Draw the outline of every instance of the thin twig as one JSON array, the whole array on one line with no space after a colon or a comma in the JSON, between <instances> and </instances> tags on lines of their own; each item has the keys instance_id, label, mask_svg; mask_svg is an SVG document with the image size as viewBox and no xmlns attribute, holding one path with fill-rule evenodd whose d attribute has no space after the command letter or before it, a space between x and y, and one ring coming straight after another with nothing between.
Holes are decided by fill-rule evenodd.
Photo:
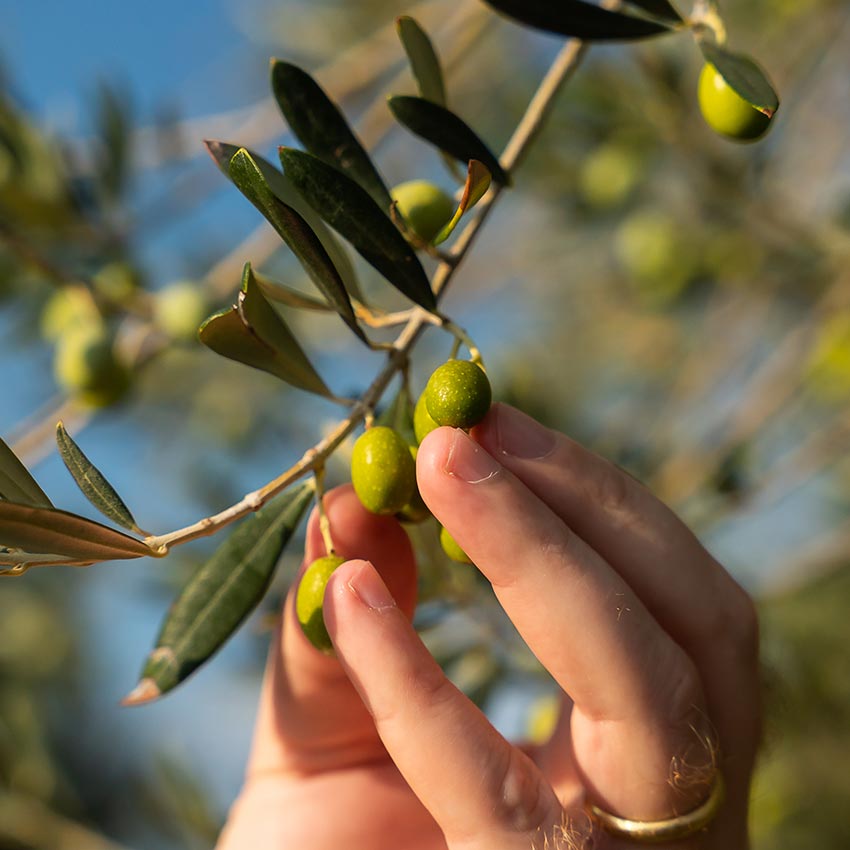
<instances>
[{"instance_id":1,"label":"thin twig","mask_svg":"<svg viewBox=\"0 0 850 850\"><path fill-rule=\"evenodd\" d=\"M145 542L156 552L163 553L173 546L215 533L225 526L259 508L298 479L324 463L326 459L355 429L367 414L374 408L394 376L407 362L410 351L424 330L431 322L431 314L418 307L395 341L388 361L347 417L338 423L328 435L305 453L298 462L263 487L245 495L240 501L220 512L183 528L165 534L147 538ZM524 157L542 129L560 89L576 70L587 48L584 43L571 39L561 50L538 87L502 155L501 163L506 172L512 173ZM478 213L463 230L449 253L451 261L439 265L432 280L433 290L438 297L444 293L504 189L501 185L495 184L477 208Z\"/></svg>"}]
</instances>

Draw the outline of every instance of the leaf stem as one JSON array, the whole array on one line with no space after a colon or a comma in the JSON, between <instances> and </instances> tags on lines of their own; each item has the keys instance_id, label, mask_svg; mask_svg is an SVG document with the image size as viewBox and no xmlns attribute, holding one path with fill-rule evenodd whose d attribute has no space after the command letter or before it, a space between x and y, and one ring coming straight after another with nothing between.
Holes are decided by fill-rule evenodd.
<instances>
[{"instance_id":1,"label":"leaf stem","mask_svg":"<svg viewBox=\"0 0 850 850\"><path fill-rule=\"evenodd\" d=\"M340 421L329 434L311 448L292 466L261 488L247 494L238 502L222 511L183 528L162 535L149 537L144 542L154 550L160 552L195 539L213 534L225 526L262 507L265 503L301 477L322 466L327 458L355 429L375 407L396 373L405 367L411 350L424 330L434 322L434 316L421 308L413 308L407 322L392 345L386 364L351 410L347 418ZM586 43L570 39L560 51L535 91L500 158L501 165L509 173L516 169L539 135L552 109L558 93L580 64L587 49ZM443 262L437 267L432 280L432 287L439 300L448 287L503 190L502 185L494 184L490 193L477 207L477 212L460 234Z\"/></svg>"}]
</instances>

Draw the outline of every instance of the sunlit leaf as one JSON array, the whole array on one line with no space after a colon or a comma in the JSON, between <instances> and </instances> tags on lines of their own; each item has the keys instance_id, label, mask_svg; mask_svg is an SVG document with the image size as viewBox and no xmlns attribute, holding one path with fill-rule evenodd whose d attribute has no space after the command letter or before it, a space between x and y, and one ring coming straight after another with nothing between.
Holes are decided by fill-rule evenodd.
<instances>
[{"instance_id":1,"label":"sunlit leaf","mask_svg":"<svg viewBox=\"0 0 850 850\"><path fill-rule=\"evenodd\" d=\"M313 231L318 236L345 284L347 291L361 303L365 303L356 273L349 254L317 213L303 198L281 171L255 152L246 149L257 166L274 194L284 203L295 209L307 222ZM222 142L208 140L204 142L209 153L224 175L230 179L229 168L231 159L242 147Z\"/></svg>"},{"instance_id":2,"label":"sunlit leaf","mask_svg":"<svg viewBox=\"0 0 850 850\"><path fill-rule=\"evenodd\" d=\"M670 32L670 27L664 24L607 10L580 0L491 0L484 0L492 8L519 22L538 29L586 40L634 40Z\"/></svg>"},{"instance_id":3,"label":"sunlit leaf","mask_svg":"<svg viewBox=\"0 0 850 850\"><path fill-rule=\"evenodd\" d=\"M351 243L354 248L396 288L416 303L430 310L436 309L436 301L423 268L413 250L386 214L357 183L313 155L284 146L280 151L280 158L286 175L302 195L329 224Z\"/></svg>"},{"instance_id":4,"label":"sunlit leaf","mask_svg":"<svg viewBox=\"0 0 850 850\"><path fill-rule=\"evenodd\" d=\"M464 214L475 206L488 190L491 183L491 176L489 171L483 164L476 160L469 160L467 177L462 196L455 214L435 238L433 244L438 245L447 239L454 230Z\"/></svg>"},{"instance_id":5,"label":"sunlit leaf","mask_svg":"<svg viewBox=\"0 0 850 850\"><path fill-rule=\"evenodd\" d=\"M298 290L270 278L254 270L253 274L256 282L265 296L270 300L280 303L289 307L320 312L334 312L333 307L325 301L307 295Z\"/></svg>"},{"instance_id":6,"label":"sunlit leaf","mask_svg":"<svg viewBox=\"0 0 850 850\"><path fill-rule=\"evenodd\" d=\"M368 192L380 207L387 209L391 202L389 192L367 153L352 131L342 113L313 78L301 68L280 60L273 60L271 66L272 90L283 114L293 133L310 153L344 173Z\"/></svg>"},{"instance_id":7,"label":"sunlit leaf","mask_svg":"<svg viewBox=\"0 0 850 850\"><path fill-rule=\"evenodd\" d=\"M443 76L438 56L429 37L417 22L410 16L400 16L396 20L398 34L409 60L412 72L422 97L445 107L447 101Z\"/></svg>"},{"instance_id":8,"label":"sunlit leaf","mask_svg":"<svg viewBox=\"0 0 850 850\"><path fill-rule=\"evenodd\" d=\"M0 500L0 541L7 547L20 549L29 553L57 555L77 560L94 561L135 558L155 554L143 542L83 517L60 510L33 507Z\"/></svg>"},{"instance_id":9,"label":"sunlit leaf","mask_svg":"<svg viewBox=\"0 0 850 850\"><path fill-rule=\"evenodd\" d=\"M140 531L131 513L116 491L103 475L92 463L66 431L62 422L58 422L56 430L56 439L60 455L68 470L83 493L92 504L107 517L123 527L136 532Z\"/></svg>"},{"instance_id":10,"label":"sunlit leaf","mask_svg":"<svg viewBox=\"0 0 850 850\"><path fill-rule=\"evenodd\" d=\"M245 264L242 286L236 305L209 318L199 329L200 341L220 355L271 374L298 388L331 398L332 394L312 365L299 344L281 317L266 300L255 281L250 264Z\"/></svg>"},{"instance_id":11,"label":"sunlit leaf","mask_svg":"<svg viewBox=\"0 0 850 850\"><path fill-rule=\"evenodd\" d=\"M682 18L673 6L668 0L628 0L628 4L639 8L658 18L669 20L673 22L681 22Z\"/></svg>"},{"instance_id":12,"label":"sunlit leaf","mask_svg":"<svg viewBox=\"0 0 850 850\"><path fill-rule=\"evenodd\" d=\"M403 381L392 401L375 420L375 425L389 427L399 433L408 445L417 446L413 420L414 404L406 382Z\"/></svg>"},{"instance_id":13,"label":"sunlit leaf","mask_svg":"<svg viewBox=\"0 0 850 850\"><path fill-rule=\"evenodd\" d=\"M400 95L389 98L388 103L390 108L397 120L412 132L448 154L465 163L473 159L482 162L490 172L494 180L505 185L510 183L509 177L488 147L464 121L447 109L422 98Z\"/></svg>"},{"instance_id":14,"label":"sunlit leaf","mask_svg":"<svg viewBox=\"0 0 850 850\"><path fill-rule=\"evenodd\" d=\"M764 114L771 116L776 112L779 106L779 98L768 79L766 74L750 57L732 53L706 40L700 40L700 47L707 62L714 66L729 86L741 97Z\"/></svg>"},{"instance_id":15,"label":"sunlit leaf","mask_svg":"<svg viewBox=\"0 0 850 850\"><path fill-rule=\"evenodd\" d=\"M51 508L53 504L12 450L4 441L0 438L0 498L37 507Z\"/></svg>"},{"instance_id":16,"label":"sunlit leaf","mask_svg":"<svg viewBox=\"0 0 850 850\"><path fill-rule=\"evenodd\" d=\"M231 160L229 174L234 183L272 225L296 256L314 283L348 326L365 342L366 338L357 321L349 297L342 280L321 242L304 218L291 206L284 203L274 195L259 168L245 149L240 149Z\"/></svg>"},{"instance_id":17,"label":"sunlit leaf","mask_svg":"<svg viewBox=\"0 0 850 850\"><path fill-rule=\"evenodd\" d=\"M305 513L313 495L312 483L305 482L290 489L242 522L206 563L193 576L170 609L153 650L145 664L139 684L123 703L129 705L147 702L173 689L204 663L222 646L260 602L268 588L283 550Z\"/></svg>"}]
</instances>

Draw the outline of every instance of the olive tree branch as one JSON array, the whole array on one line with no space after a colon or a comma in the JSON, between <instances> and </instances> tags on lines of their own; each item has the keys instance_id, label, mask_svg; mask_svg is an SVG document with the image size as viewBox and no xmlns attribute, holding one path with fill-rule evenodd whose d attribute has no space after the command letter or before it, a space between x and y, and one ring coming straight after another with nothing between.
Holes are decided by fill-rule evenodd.
<instances>
[{"instance_id":1,"label":"olive tree branch","mask_svg":"<svg viewBox=\"0 0 850 850\"><path fill-rule=\"evenodd\" d=\"M170 547L213 534L225 526L258 509L301 477L323 465L328 456L345 440L374 408L396 373L406 365L411 350L426 327L433 323L433 315L417 307L394 342L386 364L345 418L338 423L329 434L306 452L299 461L264 486L245 495L241 500L222 511L183 528L161 535L148 537L145 542L158 554L165 554ZM512 173L521 162L543 128L561 88L577 69L587 49L586 43L571 39L561 50L537 88L503 152L500 161L506 172ZM502 185L494 184L477 208L477 214L461 233L449 252L447 260L439 265L432 280L432 287L438 298L445 292L503 191Z\"/></svg>"}]
</instances>

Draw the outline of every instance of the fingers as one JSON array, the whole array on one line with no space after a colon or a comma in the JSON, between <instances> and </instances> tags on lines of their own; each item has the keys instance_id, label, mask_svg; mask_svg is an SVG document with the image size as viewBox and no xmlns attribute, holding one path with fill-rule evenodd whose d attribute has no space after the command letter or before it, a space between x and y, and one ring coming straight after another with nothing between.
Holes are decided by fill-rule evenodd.
<instances>
[{"instance_id":1,"label":"fingers","mask_svg":"<svg viewBox=\"0 0 850 850\"><path fill-rule=\"evenodd\" d=\"M369 710L385 747L409 785L442 828L450 847L479 850L529 850L541 834L549 834L560 822L562 809L552 790L529 758L501 738L482 713L449 682L395 603L374 568L366 561L349 561L331 576L325 598L326 622L340 660Z\"/></svg>"},{"instance_id":2,"label":"fingers","mask_svg":"<svg viewBox=\"0 0 850 850\"><path fill-rule=\"evenodd\" d=\"M432 432L420 447L417 469L422 498L495 587L497 597L531 649L575 702L571 720L573 731L579 730L587 746L574 755L598 801L632 818L668 817L672 808L699 802L700 789L678 796L667 783L672 757L692 754L696 742L689 726L705 708L699 678L691 660L659 625L623 577L500 462L460 431L444 428Z\"/></svg>"},{"instance_id":3,"label":"fingers","mask_svg":"<svg viewBox=\"0 0 850 850\"><path fill-rule=\"evenodd\" d=\"M293 611L297 580L289 593L284 608L282 630L271 650L263 688L249 773L277 772L314 773L363 763L386 756L370 717L337 660L316 650L304 636ZM415 605L416 573L413 555L407 535L393 518L375 516L364 509L349 485L326 494L325 503L336 548L343 557L368 557L383 574L406 616L411 616ZM316 558L326 554L315 511L308 524L304 568Z\"/></svg>"}]
</instances>

